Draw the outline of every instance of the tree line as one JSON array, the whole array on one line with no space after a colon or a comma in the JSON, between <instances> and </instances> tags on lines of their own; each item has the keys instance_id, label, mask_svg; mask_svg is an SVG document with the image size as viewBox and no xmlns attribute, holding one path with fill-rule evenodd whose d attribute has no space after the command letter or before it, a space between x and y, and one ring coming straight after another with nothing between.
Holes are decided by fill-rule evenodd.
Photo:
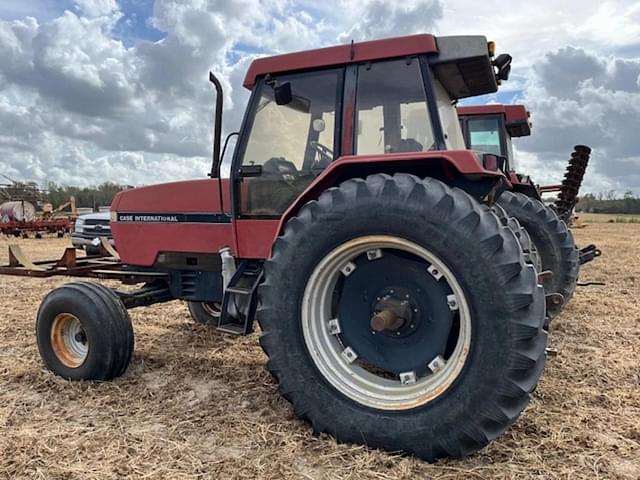
<instances>
[{"instance_id":1,"label":"tree line","mask_svg":"<svg viewBox=\"0 0 640 480\"><path fill-rule=\"evenodd\" d=\"M48 183L46 191L46 199L55 207L69 201L70 196L75 196L77 207L87 207L92 208L110 205L114 197L118 192L133 187L112 182L106 182L96 186L85 187L61 186L54 183ZM629 190L621 196L611 189L611 191L595 195L589 193L580 197L576 207L576 212L620 214L640 214L640 197L636 196Z\"/></svg>"},{"instance_id":2,"label":"tree line","mask_svg":"<svg viewBox=\"0 0 640 480\"><path fill-rule=\"evenodd\" d=\"M106 182L96 186L85 187L61 186L51 182L47 186L45 195L48 202L52 204L54 208L69 201L71 196L75 197L77 207L85 207L94 208L111 205L113 199L116 194L121 191L133 187L110 182Z\"/></svg>"},{"instance_id":3,"label":"tree line","mask_svg":"<svg viewBox=\"0 0 640 480\"><path fill-rule=\"evenodd\" d=\"M622 214L640 214L640 197L636 196L630 191L625 192L622 196L617 195L614 190L596 195L591 194L587 194L579 198L576 208L576 212L595 213Z\"/></svg>"}]
</instances>

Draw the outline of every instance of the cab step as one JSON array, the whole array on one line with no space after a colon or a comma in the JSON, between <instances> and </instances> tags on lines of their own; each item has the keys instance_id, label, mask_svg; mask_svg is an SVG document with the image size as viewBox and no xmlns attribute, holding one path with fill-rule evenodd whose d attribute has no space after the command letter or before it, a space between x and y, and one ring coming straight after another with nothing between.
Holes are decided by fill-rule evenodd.
<instances>
[{"instance_id":1,"label":"cab step","mask_svg":"<svg viewBox=\"0 0 640 480\"><path fill-rule=\"evenodd\" d=\"M234 274L225 290L222 305L222 310L218 321L217 330L226 333L238 335L247 335L253 332L253 327L258 300L257 290L263 276L262 263L251 261L242 261Z\"/></svg>"}]
</instances>

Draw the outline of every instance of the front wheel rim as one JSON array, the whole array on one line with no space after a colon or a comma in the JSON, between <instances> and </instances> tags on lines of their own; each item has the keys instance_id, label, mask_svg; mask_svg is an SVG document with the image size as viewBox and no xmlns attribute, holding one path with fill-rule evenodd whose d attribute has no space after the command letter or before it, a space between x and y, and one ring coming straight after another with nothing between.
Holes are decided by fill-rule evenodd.
<instances>
[{"instance_id":1,"label":"front wheel rim","mask_svg":"<svg viewBox=\"0 0 640 480\"><path fill-rule=\"evenodd\" d=\"M323 377L342 394L361 405L382 410L407 410L421 406L436 398L446 391L460 374L468 356L471 342L471 315L463 289L451 270L432 252L408 240L386 235L372 235L357 238L344 243L329 253L317 264L309 278L304 292L301 315L302 331L306 346L312 360ZM447 358L434 359L429 363L431 371L420 378L416 378L415 372L400 373L395 379L384 373L373 373L359 365L358 352L341 341L339 319L333 318L332 301L337 283L341 278L349 275L355 259L366 257L374 260L375 252L397 251L414 256L425 264L424 274L436 277L439 282L445 282L452 292L457 318L457 341Z\"/></svg>"},{"instance_id":2,"label":"front wheel rim","mask_svg":"<svg viewBox=\"0 0 640 480\"><path fill-rule=\"evenodd\" d=\"M60 362L68 368L78 368L84 363L88 355L89 349L89 342L85 331L80 321L75 315L68 313L60 313L54 319L52 325L50 338L53 351Z\"/></svg>"}]
</instances>

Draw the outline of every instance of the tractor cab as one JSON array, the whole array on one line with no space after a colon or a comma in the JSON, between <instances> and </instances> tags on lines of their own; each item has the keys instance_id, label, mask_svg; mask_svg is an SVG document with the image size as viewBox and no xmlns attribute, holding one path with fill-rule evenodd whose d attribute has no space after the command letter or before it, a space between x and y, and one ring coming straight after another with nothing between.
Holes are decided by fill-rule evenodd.
<instances>
[{"instance_id":1,"label":"tractor cab","mask_svg":"<svg viewBox=\"0 0 640 480\"><path fill-rule=\"evenodd\" d=\"M503 174L480 155L466 149L454 104L458 99L495 92L499 81L507 78L511 59L506 53L494 58L492 45L482 36L437 37L424 34L412 36L370 41L256 59L252 62L242 85L252 91L233 154L228 178L221 176L222 86L214 74L209 75L217 90L213 161L210 179L183 181L139 188L117 194L112 206L112 229L122 260L136 266L174 268L187 261L190 253L217 256L220 249L227 246L235 257L264 259L270 256L272 243L290 216L326 189L353 176L399 171L446 180L481 198L494 190Z\"/></svg>"},{"instance_id":2,"label":"tractor cab","mask_svg":"<svg viewBox=\"0 0 640 480\"><path fill-rule=\"evenodd\" d=\"M507 163L506 170L516 170L516 162L513 151L512 138L531 135L530 112L522 105L508 105L492 104L493 105L457 107L460 123L466 144L470 149L494 154L505 158Z\"/></svg>"},{"instance_id":3,"label":"tractor cab","mask_svg":"<svg viewBox=\"0 0 640 480\"><path fill-rule=\"evenodd\" d=\"M242 217L280 217L291 204L332 162L347 155L395 155L404 153L465 149L464 141L452 102L460 98L495 91L497 84L485 37L435 37L428 35L417 36L361 43L259 59L251 65L244 84L252 93L234 159L238 213Z\"/></svg>"}]
</instances>

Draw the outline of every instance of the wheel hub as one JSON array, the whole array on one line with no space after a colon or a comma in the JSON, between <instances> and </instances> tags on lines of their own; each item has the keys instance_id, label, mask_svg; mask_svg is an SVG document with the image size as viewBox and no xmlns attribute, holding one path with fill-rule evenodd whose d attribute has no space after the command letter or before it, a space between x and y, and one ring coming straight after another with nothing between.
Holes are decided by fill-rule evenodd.
<instances>
[{"instance_id":1,"label":"wheel hub","mask_svg":"<svg viewBox=\"0 0 640 480\"><path fill-rule=\"evenodd\" d=\"M81 366L87 358L89 349L89 344L87 335L81 322L75 315L68 313L60 313L54 319L51 328L51 343L54 353L61 363L70 368L77 368Z\"/></svg>"},{"instance_id":2,"label":"wheel hub","mask_svg":"<svg viewBox=\"0 0 640 480\"><path fill-rule=\"evenodd\" d=\"M407 289L397 286L386 288L375 297L375 303L373 306L374 315L371 319L371 327L372 331L380 334L401 337L408 335L415 332L416 322L420 320L420 310L419 303L411 294Z\"/></svg>"},{"instance_id":3,"label":"wheel hub","mask_svg":"<svg viewBox=\"0 0 640 480\"><path fill-rule=\"evenodd\" d=\"M372 260L363 254L352 260L354 271L345 278L337 310L337 317L340 321L342 331L340 338L343 343L356 351L362 364L398 375L403 372L414 371L419 377L429 373L428 364L435 357L444 353L451 328L453 315L447 303L447 297L451 292L446 283L437 280L427 272L428 263L394 250L385 250L382 257Z\"/></svg>"}]
</instances>

